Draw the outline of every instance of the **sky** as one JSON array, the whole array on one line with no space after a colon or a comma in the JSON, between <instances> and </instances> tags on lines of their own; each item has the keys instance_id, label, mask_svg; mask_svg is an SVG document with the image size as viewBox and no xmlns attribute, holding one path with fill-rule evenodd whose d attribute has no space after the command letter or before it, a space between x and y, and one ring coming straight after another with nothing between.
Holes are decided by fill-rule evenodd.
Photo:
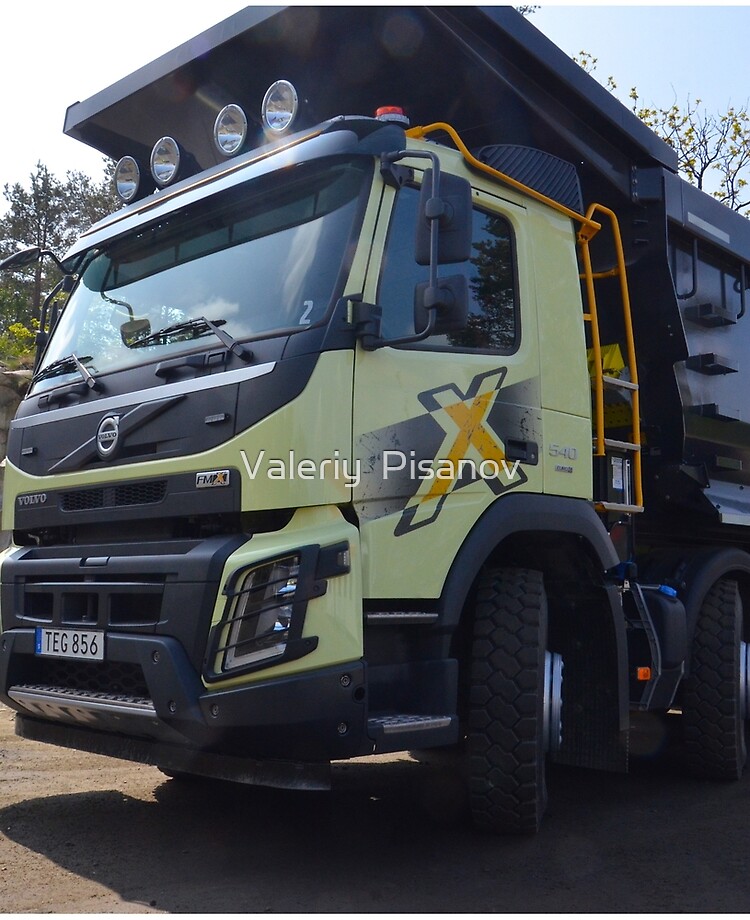
<instances>
[{"instance_id":1,"label":"sky","mask_svg":"<svg viewBox=\"0 0 750 920\"><path fill-rule=\"evenodd\" d=\"M0 38L0 111L4 125L0 150L0 188L18 181L25 185L39 160L61 179L67 170L78 169L99 178L103 163L102 155L61 133L67 106L90 96L249 4L240 0L183 1L165 5L149 0L120 0L110 3L99 0L23 0L4 5ZM745 103L750 97L750 69L747 65L747 43L750 32L750 5L716 6L668 6L591 4L575 6L555 2L544 4L531 16L531 22L570 55L585 51L599 59L594 75L603 84L610 75L618 82L620 98L625 99L631 86L637 86L644 102L665 106L700 97L711 111ZM0 213L6 203L0 199Z\"/></svg>"},{"instance_id":2,"label":"sky","mask_svg":"<svg viewBox=\"0 0 750 920\"><path fill-rule=\"evenodd\" d=\"M545 4L532 14L530 21L570 56L585 51L599 59L593 76L604 84L610 76L616 81L618 98L627 102L630 88L636 86L644 102L666 107L675 102L683 105L687 99L701 99L711 111L727 110L728 105L743 106L750 100L750 69L747 64L747 41L750 24L750 5L607 5L594 3L586 6Z\"/></svg>"}]
</instances>

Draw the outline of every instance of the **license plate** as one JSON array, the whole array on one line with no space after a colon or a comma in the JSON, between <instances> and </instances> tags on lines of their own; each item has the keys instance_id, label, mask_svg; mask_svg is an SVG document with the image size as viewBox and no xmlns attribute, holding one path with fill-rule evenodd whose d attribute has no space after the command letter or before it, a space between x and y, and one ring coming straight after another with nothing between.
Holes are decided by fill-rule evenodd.
<instances>
[{"instance_id":1,"label":"license plate","mask_svg":"<svg viewBox=\"0 0 750 920\"><path fill-rule=\"evenodd\" d=\"M104 661L104 633L100 631L94 631L74 629L65 629L37 627L35 638L35 655L44 656Z\"/></svg>"}]
</instances>

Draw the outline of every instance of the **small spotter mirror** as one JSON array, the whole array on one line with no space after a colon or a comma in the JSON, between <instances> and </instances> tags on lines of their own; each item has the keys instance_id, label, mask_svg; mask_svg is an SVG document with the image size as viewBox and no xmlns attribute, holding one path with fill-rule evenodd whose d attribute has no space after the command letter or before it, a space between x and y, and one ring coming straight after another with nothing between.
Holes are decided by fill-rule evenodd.
<instances>
[{"instance_id":1,"label":"small spotter mirror","mask_svg":"<svg viewBox=\"0 0 750 920\"><path fill-rule=\"evenodd\" d=\"M436 288L431 287L429 282L418 284L415 289L414 306L414 326L418 333L426 329L431 319L430 314L434 311L432 334L439 335L464 329L467 325L469 297L468 278L464 275L460 274L438 279L438 284Z\"/></svg>"},{"instance_id":2,"label":"small spotter mirror","mask_svg":"<svg viewBox=\"0 0 750 920\"><path fill-rule=\"evenodd\" d=\"M131 347L140 339L150 335L151 331L151 326L149 320L145 319L133 319L123 323L120 327L120 332L123 343L126 347Z\"/></svg>"}]
</instances>

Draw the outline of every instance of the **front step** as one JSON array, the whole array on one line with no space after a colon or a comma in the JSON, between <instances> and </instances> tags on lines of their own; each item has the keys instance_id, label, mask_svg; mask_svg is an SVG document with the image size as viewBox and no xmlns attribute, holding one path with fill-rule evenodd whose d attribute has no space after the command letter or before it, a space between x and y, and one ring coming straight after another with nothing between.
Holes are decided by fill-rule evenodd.
<instances>
[{"instance_id":1,"label":"front step","mask_svg":"<svg viewBox=\"0 0 750 920\"><path fill-rule=\"evenodd\" d=\"M454 744L459 741L459 721L457 715L434 715L394 713L371 716L368 720L368 734L375 742L375 753L381 753Z\"/></svg>"},{"instance_id":2,"label":"front step","mask_svg":"<svg viewBox=\"0 0 750 920\"><path fill-rule=\"evenodd\" d=\"M45 718L73 720L88 723L95 721L97 715L105 713L113 716L143 717L152 721L156 719L156 712L153 702L149 699L122 694L117 694L36 684L12 685L8 691L8 696L32 715Z\"/></svg>"}]
</instances>

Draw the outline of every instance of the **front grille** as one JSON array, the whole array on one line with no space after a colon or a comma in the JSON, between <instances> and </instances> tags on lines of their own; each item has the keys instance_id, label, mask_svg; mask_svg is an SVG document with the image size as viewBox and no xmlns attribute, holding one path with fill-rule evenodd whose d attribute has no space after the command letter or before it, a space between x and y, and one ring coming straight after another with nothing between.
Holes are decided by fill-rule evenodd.
<instances>
[{"instance_id":1,"label":"front grille","mask_svg":"<svg viewBox=\"0 0 750 920\"><path fill-rule=\"evenodd\" d=\"M18 619L26 623L54 623L58 625L76 625L105 627L154 627L161 619L164 578L155 576L148 580L123 575L121 579L101 576L95 581L88 581L84 578L61 578L55 581L26 581L23 593L23 607Z\"/></svg>"},{"instance_id":2,"label":"front grille","mask_svg":"<svg viewBox=\"0 0 750 920\"><path fill-rule=\"evenodd\" d=\"M60 507L65 512L76 512L111 508L139 506L156 504L164 500L167 490L167 481L158 480L123 484L113 486L67 491L60 494Z\"/></svg>"},{"instance_id":3,"label":"front grille","mask_svg":"<svg viewBox=\"0 0 750 920\"><path fill-rule=\"evenodd\" d=\"M149 693L141 668L138 664L109 661L105 662L86 662L62 659L48 659L29 656L20 681L25 685L34 685L90 693L99 693L126 697L149 698Z\"/></svg>"}]
</instances>

